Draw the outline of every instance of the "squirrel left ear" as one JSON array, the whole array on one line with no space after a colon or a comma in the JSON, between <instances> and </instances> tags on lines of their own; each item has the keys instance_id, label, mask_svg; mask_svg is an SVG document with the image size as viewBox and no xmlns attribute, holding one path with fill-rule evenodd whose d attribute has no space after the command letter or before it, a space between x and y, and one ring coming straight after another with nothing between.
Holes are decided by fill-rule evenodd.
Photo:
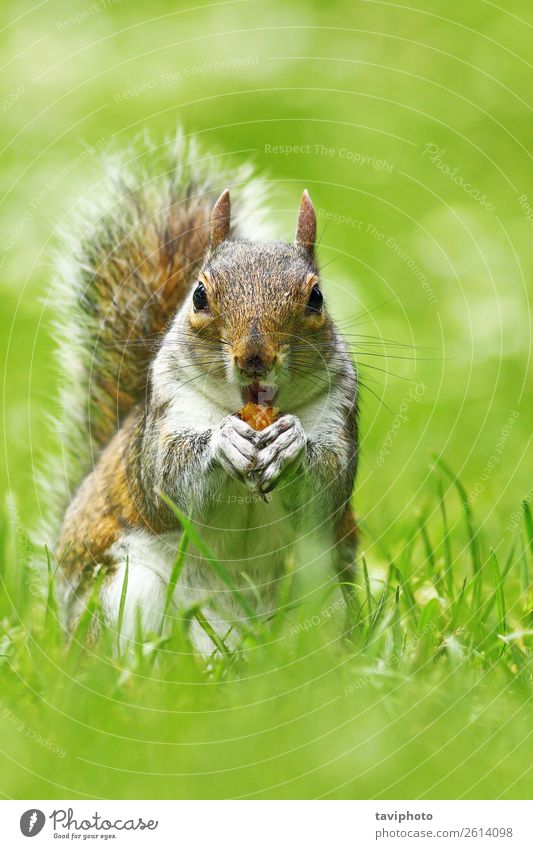
<instances>
[{"instance_id":1,"label":"squirrel left ear","mask_svg":"<svg viewBox=\"0 0 533 849\"><path fill-rule=\"evenodd\" d=\"M214 248L227 239L230 231L231 213L231 206L229 189L225 189L219 197L214 206L211 214L210 223L210 239L211 247Z\"/></svg>"},{"instance_id":2,"label":"squirrel left ear","mask_svg":"<svg viewBox=\"0 0 533 849\"><path fill-rule=\"evenodd\" d=\"M314 254L317 226L315 210L307 190L304 190L301 200L298 215L296 233L296 243L304 246L311 255Z\"/></svg>"}]
</instances>

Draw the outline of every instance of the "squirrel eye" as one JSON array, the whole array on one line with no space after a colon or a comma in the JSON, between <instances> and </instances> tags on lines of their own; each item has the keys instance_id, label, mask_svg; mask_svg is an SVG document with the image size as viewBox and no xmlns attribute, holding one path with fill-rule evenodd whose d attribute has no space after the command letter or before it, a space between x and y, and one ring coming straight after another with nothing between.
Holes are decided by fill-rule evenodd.
<instances>
[{"instance_id":1,"label":"squirrel eye","mask_svg":"<svg viewBox=\"0 0 533 849\"><path fill-rule=\"evenodd\" d=\"M194 291L193 296L193 305L196 310L204 310L207 306L207 293L204 284L199 283Z\"/></svg>"},{"instance_id":2,"label":"squirrel eye","mask_svg":"<svg viewBox=\"0 0 533 849\"><path fill-rule=\"evenodd\" d=\"M308 300L307 309L312 312L320 313L323 303L323 296L319 287L316 283L312 289Z\"/></svg>"}]
</instances>

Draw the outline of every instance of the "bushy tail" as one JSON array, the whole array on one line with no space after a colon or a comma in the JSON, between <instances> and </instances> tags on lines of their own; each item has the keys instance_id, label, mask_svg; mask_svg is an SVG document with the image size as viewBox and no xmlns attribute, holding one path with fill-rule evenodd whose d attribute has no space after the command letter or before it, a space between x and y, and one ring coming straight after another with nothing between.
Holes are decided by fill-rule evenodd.
<instances>
[{"instance_id":1,"label":"bushy tail","mask_svg":"<svg viewBox=\"0 0 533 849\"><path fill-rule=\"evenodd\" d=\"M159 147L147 140L119 161L111 160L103 186L97 186L97 198L80 210L75 232L67 235L61 250L55 300L56 322L63 376L60 430L65 481L70 491L79 482L132 407L144 397L149 366L157 350L162 333L191 286L206 249L208 219L216 196L227 186L235 186L235 236L244 238L257 237L265 197L258 182L252 183L250 167L227 171L220 156L202 156L195 142L185 141L182 134Z\"/></svg>"}]
</instances>

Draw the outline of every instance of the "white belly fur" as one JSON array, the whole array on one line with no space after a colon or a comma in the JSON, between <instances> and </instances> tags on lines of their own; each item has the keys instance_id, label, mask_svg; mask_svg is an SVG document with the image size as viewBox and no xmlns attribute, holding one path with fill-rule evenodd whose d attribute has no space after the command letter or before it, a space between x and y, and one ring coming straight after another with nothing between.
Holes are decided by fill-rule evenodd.
<instances>
[{"instance_id":1,"label":"white belly fur","mask_svg":"<svg viewBox=\"0 0 533 849\"><path fill-rule=\"evenodd\" d=\"M277 579L281 576L284 560L298 541L294 523L284 508L278 491L274 490L266 503L246 487L228 478L203 516L193 515L197 530L218 560L225 566L234 584L259 613L275 608L278 586ZM132 531L124 534L112 547L109 553L117 565L117 569L103 588L102 597L104 612L111 626L117 621L126 560L129 565L128 585L122 631L125 636L134 635L136 618L139 610L145 630L157 630L161 622L168 581L178 548L180 532L157 536L144 531ZM219 635L226 634L229 622L244 618L243 610L229 589L214 572L211 565L190 547L174 596L174 610L183 610L198 602L204 603L203 611ZM237 399L229 400L229 410L203 396L200 404L197 394L190 388L185 386L173 400L168 415L169 431L189 426L201 429L214 426L239 403ZM307 433L327 427L329 417L336 426L337 407L331 394L326 409L323 399L296 410ZM211 651L214 647L197 624L193 623L193 639L199 651Z\"/></svg>"},{"instance_id":2,"label":"white belly fur","mask_svg":"<svg viewBox=\"0 0 533 849\"><path fill-rule=\"evenodd\" d=\"M277 595L277 579L281 576L285 557L294 543L294 525L283 509L279 495L274 492L267 503L244 486L228 480L228 485L221 490L209 510L209 515L195 521L197 531L230 576L233 584L259 614L267 612L275 606ZM181 531L157 536L146 531L132 530L124 534L108 551L117 566L102 590L103 611L111 628L115 627L118 619L126 562L128 562L128 583L121 634L127 639L135 635L136 618L140 615L144 631L157 631L161 623L169 578L177 553ZM247 617L231 591L215 572L211 564L190 545L175 593L173 609L178 614L199 601L213 628L222 636L226 634L231 623ZM193 641L200 651L212 651L213 645L196 623L192 630Z\"/></svg>"}]
</instances>

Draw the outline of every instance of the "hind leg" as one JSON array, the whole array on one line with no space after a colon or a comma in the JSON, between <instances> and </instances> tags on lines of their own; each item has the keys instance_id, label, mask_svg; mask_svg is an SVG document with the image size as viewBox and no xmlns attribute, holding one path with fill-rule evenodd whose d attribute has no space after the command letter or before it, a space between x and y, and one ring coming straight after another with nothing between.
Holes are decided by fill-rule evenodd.
<instances>
[{"instance_id":1,"label":"hind leg","mask_svg":"<svg viewBox=\"0 0 533 849\"><path fill-rule=\"evenodd\" d=\"M138 622L141 627L142 633L159 631L161 625L165 602L167 585L158 574L149 567L140 562L128 562L128 572L127 587L125 586L126 562L119 563L105 576L100 595L103 614L108 627L114 631L118 630L120 606L124 588L125 591L123 617L121 625L121 640L134 640Z\"/></svg>"},{"instance_id":2,"label":"hind leg","mask_svg":"<svg viewBox=\"0 0 533 849\"><path fill-rule=\"evenodd\" d=\"M170 576L175 559L178 542L174 535L168 539L137 531L126 535L110 550L117 562L112 572L106 577L101 594L103 613L109 627L117 629L125 578L126 558L129 565L121 633L121 640L127 641L135 638L139 624L142 633L159 633L162 626ZM203 620L215 636L215 643L194 617L190 624L189 635L193 646L200 654L207 655L217 648L216 637L223 638L229 630L229 623L209 607L207 590L200 588L194 590L194 578L188 573L185 565L181 576L185 583L178 581L171 606L168 612L170 616L176 612L176 605L183 610L201 602ZM167 621L164 625L170 628L171 622ZM234 635L226 639L236 640Z\"/></svg>"},{"instance_id":3,"label":"hind leg","mask_svg":"<svg viewBox=\"0 0 533 849\"><path fill-rule=\"evenodd\" d=\"M352 630L358 614L358 608L354 585L355 573L355 558L358 541L358 530L352 506L348 503L343 510L334 529L333 565L342 589L347 608L347 626L348 632Z\"/></svg>"}]
</instances>

